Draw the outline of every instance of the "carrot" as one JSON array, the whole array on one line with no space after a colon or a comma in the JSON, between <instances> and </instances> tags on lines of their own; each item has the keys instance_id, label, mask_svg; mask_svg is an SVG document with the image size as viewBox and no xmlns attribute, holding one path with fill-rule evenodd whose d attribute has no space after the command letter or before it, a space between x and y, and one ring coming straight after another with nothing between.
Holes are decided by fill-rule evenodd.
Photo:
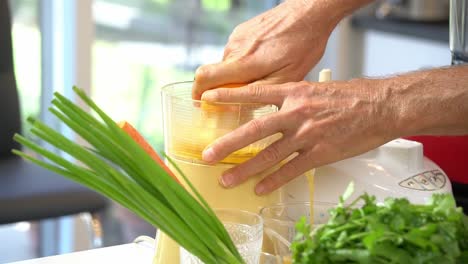
<instances>
[{"instance_id":1,"label":"carrot","mask_svg":"<svg viewBox=\"0 0 468 264\"><path fill-rule=\"evenodd\" d=\"M180 184L180 182L176 176L175 175L164 162L157 153L151 146L137 130L131 124L126 121L121 121L123 122L118 122L118 126L123 129L126 133L148 153L155 162L159 165L176 181Z\"/></svg>"}]
</instances>

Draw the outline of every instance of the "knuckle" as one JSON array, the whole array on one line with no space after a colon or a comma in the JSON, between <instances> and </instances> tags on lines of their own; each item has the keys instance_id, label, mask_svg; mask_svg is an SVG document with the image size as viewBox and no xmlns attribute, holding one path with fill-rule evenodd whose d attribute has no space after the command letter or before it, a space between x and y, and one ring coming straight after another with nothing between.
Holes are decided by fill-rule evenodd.
<instances>
[{"instance_id":1,"label":"knuckle","mask_svg":"<svg viewBox=\"0 0 468 264\"><path fill-rule=\"evenodd\" d=\"M224 48L224 57L229 57L233 56L236 52L237 50L236 46L235 41L231 41L227 43Z\"/></svg>"},{"instance_id":2,"label":"knuckle","mask_svg":"<svg viewBox=\"0 0 468 264\"><path fill-rule=\"evenodd\" d=\"M234 96L235 90L230 88L220 88L216 89L216 90L219 99L230 98Z\"/></svg>"},{"instance_id":3,"label":"knuckle","mask_svg":"<svg viewBox=\"0 0 468 264\"><path fill-rule=\"evenodd\" d=\"M278 171L284 181L289 181L293 179L312 168L313 168L313 164L312 164L311 160L305 159L304 153L300 153L299 155L289 162L288 162L281 167L279 171Z\"/></svg>"},{"instance_id":4,"label":"knuckle","mask_svg":"<svg viewBox=\"0 0 468 264\"><path fill-rule=\"evenodd\" d=\"M233 50L232 45L232 44L233 43L229 42L225 45L224 49L224 53L226 54L232 51Z\"/></svg>"},{"instance_id":5,"label":"knuckle","mask_svg":"<svg viewBox=\"0 0 468 264\"><path fill-rule=\"evenodd\" d=\"M232 53L232 57L234 61L241 65L242 65L247 68L252 70L254 69L251 65L256 62L254 61L256 60L252 60L252 57L248 54L244 54L246 53L242 50L237 50Z\"/></svg>"},{"instance_id":6,"label":"knuckle","mask_svg":"<svg viewBox=\"0 0 468 264\"><path fill-rule=\"evenodd\" d=\"M262 120L258 119L252 119L254 120L250 121L248 127L247 126L247 131L249 131L249 135L253 137L258 137L262 138L264 129L264 123Z\"/></svg>"},{"instance_id":7,"label":"knuckle","mask_svg":"<svg viewBox=\"0 0 468 264\"><path fill-rule=\"evenodd\" d=\"M263 150L261 157L263 160L263 161L268 163L275 162L279 160L281 156L280 151L276 145L272 145Z\"/></svg>"},{"instance_id":8,"label":"knuckle","mask_svg":"<svg viewBox=\"0 0 468 264\"><path fill-rule=\"evenodd\" d=\"M212 70L211 71L212 67L211 65L202 65L197 69L195 74L196 76L196 80L198 81L202 81L208 79Z\"/></svg>"},{"instance_id":9,"label":"knuckle","mask_svg":"<svg viewBox=\"0 0 468 264\"><path fill-rule=\"evenodd\" d=\"M240 34L242 31L242 27L243 23L242 23L238 25L232 30L230 37L229 35L229 40L235 39L239 33Z\"/></svg>"},{"instance_id":10,"label":"knuckle","mask_svg":"<svg viewBox=\"0 0 468 264\"><path fill-rule=\"evenodd\" d=\"M308 96L315 93L315 86L310 83L306 81L301 81L296 84L290 87L294 90L291 92L299 96Z\"/></svg>"},{"instance_id":11,"label":"knuckle","mask_svg":"<svg viewBox=\"0 0 468 264\"><path fill-rule=\"evenodd\" d=\"M225 60L228 61L230 63L241 64L245 67L248 62L242 52L242 50L236 49L232 49L227 55L226 53Z\"/></svg>"},{"instance_id":12,"label":"knuckle","mask_svg":"<svg viewBox=\"0 0 468 264\"><path fill-rule=\"evenodd\" d=\"M301 154L308 165L306 169L310 169L318 167L326 164L327 162L326 161L327 153L324 153L324 151L320 151L320 146L316 145L309 151L305 152Z\"/></svg>"},{"instance_id":13,"label":"knuckle","mask_svg":"<svg viewBox=\"0 0 468 264\"><path fill-rule=\"evenodd\" d=\"M301 105L295 105L297 106L292 106L292 109L289 110L288 113L289 118L299 124L303 124L300 126L302 127L304 123L305 122L303 121L308 119L307 115L304 110L304 107Z\"/></svg>"},{"instance_id":14,"label":"knuckle","mask_svg":"<svg viewBox=\"0 0 468 264\"><path fill-rule=\"evenodd\" d=\"M311 145L315 141L320 139L320 134L315 131L316 129L312 121L308 121L303 124L295 131L293 137L296 143L297 144L303 148Z\"/></svg>"},{"instance_id":15,"label":"knuckle","mask_svg":"<svg viewBox=\"0 0 468 264\"><path fill-rule=\"evenodd\" d=\"M308 120L304 122L301 127L303 131L306 135L310 135L311 131L312 133L316 128L316 123L312 120Z\"/></svg>"},{"instance_id":16,"label":"knuckle","mask_svg":"<svg viewBox=\"0 0 468 264\"><path fill-rule=\"evenodd\" d=\"M235 37L236 33L238 33L240 29L241 24L240 24L236 26L235 26L232 31L230 37L231 38Z\"/></svg>"},{"instance_id":17,"label":"knuckle","mask_svg":"<svg viewBox=\"0 0 468 264\"><path fill-rule=\"evenodd\" d=\"M223 55L223 59L225 60L228 59L231 54L231 50L232 51L229 47L225 47Z\"/></svg>"},{"instance_id":18,"label":"knuckle","mask_svg":"<svg viewBox=\"0 0 468 264\"><path fill-rule=\"evenodd\" d=\"M306 102L299 102L299 104L294 107L293 110L292 109L294 115L295 115L302 120L313 120L317 111L316 107ZM310 123L312 122L308 122L308 125L312 124Z\"/></svg>"},{"instance_id":19,"label":"knuckle","mask_svg":"<svg viewBox=\"0 0 468 264\"><path fill-rule=\"evenodd\" d=\"M265 94L265 90L263 85L250 85L249 88L250 93L250 97L254 100L256 100L262 98Z\"/></svg>"},{"instance_id":20,"label":"knuckle","mask_svg":"<svg viewBox=\"0 0 468 264\"><path fill-rule=\"evenodd\" d=\"M314 160L316 161L318 157L315 155L314 151L309 151L302 153L302 154L305 160L309 161L310 162L314 161Z\"/></svg>"},{"instance_id":21,"label":"knuckle","mask_svg":"<svg viewBox=\"0 0 468 264\"><path fill-rule=\"evenodd\" d=\"M289 178L293 175L296 170L297 169L295 164L290 162L288 162L282 166L278 172L281 176L281 177L285 178Z\"/></svg>"},{"instance_id":22,"label":"knuckle","mask_svg":"<svg viewBox=\"0 0 468 264\"><path fill-rule=\"evenodd\" d=\"M311 86L310 82L303 80L298 82L298 87L301 89L313 89L313 86Z\"/></svg>"}]
</instances>

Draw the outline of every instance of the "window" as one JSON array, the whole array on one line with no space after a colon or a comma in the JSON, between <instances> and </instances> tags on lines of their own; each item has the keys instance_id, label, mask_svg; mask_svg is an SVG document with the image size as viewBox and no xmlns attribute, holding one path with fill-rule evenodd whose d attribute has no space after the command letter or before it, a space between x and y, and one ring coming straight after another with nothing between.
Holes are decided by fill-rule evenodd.
<instances>
[{"instance_id":1,"label":"window","mask_svg":"<svg viewBox=\"0 0 468 264\"><path fill-rule=\"evenodd\" d=\"M19 91L21 110L21 114L23 122L22 127L23 133L28 134L28 128L25 121L27 116L37 116L39 113L40 105L41 81L41 35L38 22L39 2L35 0L10 0L10 6L12 18L12 35L14 55L14 63L17 86Z\"/></svg>"},{"instance_id":2,"label":"window","mask_svg":"<svg viewBox=\"0 0 468 264\"><path fill-rule=\"evenodd\" d=\"M233 28L239 23L272 7L277 1L215 0L142 0L129 1L117 0L93 0L93 14L95 22L95 40L93 48L93 66L92 97L115 119L129 121L137 127L159 152L163 149L162 126L160 100L160 88L165 84L173 82L192 80L195 69L202 64L219 61L226 41Z\"/></svg>"}]
</instances>

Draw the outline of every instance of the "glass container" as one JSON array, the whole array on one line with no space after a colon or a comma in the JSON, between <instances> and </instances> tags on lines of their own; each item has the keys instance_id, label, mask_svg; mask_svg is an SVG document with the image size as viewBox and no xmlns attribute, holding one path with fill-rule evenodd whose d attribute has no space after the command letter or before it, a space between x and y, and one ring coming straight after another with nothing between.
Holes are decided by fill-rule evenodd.
<instances>
[{"instance_id":1,"label":"glass container","mask_svg":"<svg viewBox=\"0 0 468 264\"><path fill-rule=\"evenodd\" d=\"M337 205L335 204L316 201L312 203L308 202L281 203L265 207L261 209L260 214L264 221L264 244L263 251L270 254L281 256L287 258L291 255L290 246L296 234L295 223L304 216L315 228L329 220L329 210ZM311 221L311 213L313 217Z\"/></svg>"},{"instance_id":2,"label":"glass container","mask_svg":"<svg viewBox=\"0 0 468 264\"><path fill-rule=\"evenodd\" d=\"M229 209L214 209L215 213L227 230L232 240L246 264L258 264L260 259L262 245L263 231L263 221L259 214L257 214L241 210ZM188 252L182 247L180 247L180 264L204 264L199 259Z\"/></svg>"}]
</instances>

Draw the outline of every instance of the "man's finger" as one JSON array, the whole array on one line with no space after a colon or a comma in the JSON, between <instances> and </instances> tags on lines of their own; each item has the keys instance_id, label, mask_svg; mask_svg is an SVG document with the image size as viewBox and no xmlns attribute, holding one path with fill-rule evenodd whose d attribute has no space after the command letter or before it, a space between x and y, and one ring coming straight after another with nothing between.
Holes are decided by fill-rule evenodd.
<instances>
[{"instance_id":1,"label":"man's finger","mask_svg":"<svg viewBox=\"0 0 468 264\"><path fill-rule=\"evenodd\" d=\"M232 187L237 185L243 182L249 178L277 165L278 164L289 156L296 151L297 147L288 140L284 138L275 142L259 153L254 157L247 161L225 172L221 178L220 181L224 187Z\"/></svg>"},{"instance_id":2,"label":"man's finger","mask_svg":"<svg viewBox=\"0 0 468 264\"><path fill-rule=\"evenodd\" d=\"M265 85L256 83L254 84L250 84L244 87L239 88L239 89L221 88L207 91L203 93L202 98L203 101L220 102L235 102L250 103L271 104L279 106L283 102L286 92L282 85Z\"/></svg>"},{"instance_id":3,"label":"man's finger","mask_svg":"<svg viewBox=\"0 0 468 264\"><path fill-rule=\"evenodd\" d=\"M250 121L231 132L219 138L211 145L203 151L202 156L203 160L209 163L215 163L223 159L235 151L245 147L261 139L263 139L276 133L284 126L285 119L283 120L281 113L277 112Z\"/></svg>"},{"instance_id":4,"label":"man's finger","mask_svg":"<svg viewBox=\"0 0 468 264\"><path fill-rule=\"evenodd\" d=\"M259 182L255 188L255 192L259 195L267 194L277 189L293 179L301 175L315 167L314 161L309 159L310 155L299 154L299 155L284 165L282 167Z\"/></svg>"},{"instance_id":5,"label":"man's finger","mask_svg":"<svg viewBox=\"0 0 468 264\"><path fill-rule=\"evenodd\" d=\"M234 84L247 83L251 81L255 78L252 71L248 71L248 65L241 65L236 62L220 62L222 63L210 64L201 66L196 70L194 84L192 91L192 95L193 99L199 100L204 91L215 88L220 87L226 84Z\"/></svg>"}]
</instances>

